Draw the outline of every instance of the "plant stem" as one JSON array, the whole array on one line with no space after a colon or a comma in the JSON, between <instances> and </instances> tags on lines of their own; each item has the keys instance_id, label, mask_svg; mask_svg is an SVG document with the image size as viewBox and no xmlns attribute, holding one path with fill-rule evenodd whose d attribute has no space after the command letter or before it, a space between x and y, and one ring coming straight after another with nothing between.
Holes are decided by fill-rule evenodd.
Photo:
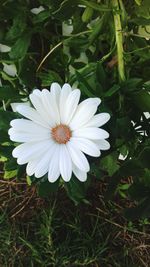
<instances>
[{"instance_id":1,"label":"plant stem","mask_svg":"<svg viewBox=\"0 0 150 267\"><path fill-rule=\"evenodd\" d=\"M120 15L118 11L120 11L119 7L119 3L118 0L112 0L112 1L114 16L115 33L116 37L117 52L118 60L118 70L119 78L120 82L125 80L125 70L124 66L123 49L123 37L121 21Z\"/></svg>"}]
</instances>

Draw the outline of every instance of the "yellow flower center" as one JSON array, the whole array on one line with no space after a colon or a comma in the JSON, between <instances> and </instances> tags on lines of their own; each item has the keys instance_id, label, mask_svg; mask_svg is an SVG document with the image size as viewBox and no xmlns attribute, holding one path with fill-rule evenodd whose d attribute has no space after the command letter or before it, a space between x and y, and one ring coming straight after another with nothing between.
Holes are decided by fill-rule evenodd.
<instances>
[{"instance_id":1,"label":"yellow flower center","mask_svg":"<svg viewBox=\"0 0 150 267\"><path fill-rule=\"evenodd\" d=\"M52 137L57 143L62 144L66 144L70 139L72 135L71 132L70 128L68 126L61 124L59 125L55 126L57 127L52 128L51 133Z\"/></svg>"}]
</instances>

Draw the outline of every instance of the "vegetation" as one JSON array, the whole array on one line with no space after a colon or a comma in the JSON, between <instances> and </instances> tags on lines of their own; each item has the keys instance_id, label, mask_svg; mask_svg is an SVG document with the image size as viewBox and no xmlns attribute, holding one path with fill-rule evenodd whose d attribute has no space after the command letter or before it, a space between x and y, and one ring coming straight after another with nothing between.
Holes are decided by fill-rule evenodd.
<instances>
[{"instance_id":1,"label":"vegetation","mask_svg":"<svg viewBox=\"0 0 150 267\"><path fill-rule=\"evenodd\" d=\"M140 267L149 265L149 246L150 182L149 160L150 156L149 125L150 99L150 15L149 0L54 0L40 0L36 1L20 0L2 0L0 11L0 114L0 152L1 170L0 193L1 211L0 220L1 224L0 239L1 243L0 254L0 266L69 266ZM12 150L16 145L8 139L9 122L20 115L12 111L12 103L19 102L26 102L30 93L35 88L48 88L53 81L62 84L67 82L81 89L83 99L96 96L101 98L102 102L99 108L99 112L108 112L112 117L105 128L110 134L111 149L102 153L101 157L97 159L89 158L91 169L86 183L81 183L74 176L69 183L63 183L61 179L53 184L47 183L47 175L38 180L34 176L26 178L25 166L18 166L16 160L12 158Z\"/></svg>"}]
</instances>

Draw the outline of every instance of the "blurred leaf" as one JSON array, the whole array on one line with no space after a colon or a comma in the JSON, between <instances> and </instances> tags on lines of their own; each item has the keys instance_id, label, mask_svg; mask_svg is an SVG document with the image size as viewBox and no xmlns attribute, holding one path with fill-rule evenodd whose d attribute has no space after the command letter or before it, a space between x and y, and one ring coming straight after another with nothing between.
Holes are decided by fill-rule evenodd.
<instances>
[{"instance_id":1,"label":"blurred leaf","mask_svg":"<svg viewBox=\"0 0 150 267\"><path fill-rule=\"evenodd\" d=\"M100 165L103 170L107 171L108 175L111 176L119 169L118 158L118 153L116 152L115 152L111 153L111 154L107 156L102 158L100 161Z\"/></svg>"},{"instance_id":2,"label":"blurred leaf","mask_svg":"<svg viewBox=\"0 0 150 267\"><path fill-rule=\"evenodd\" d=\"M24 96L19 95L19 93L15 88L8 86L4 86L0 87L0 100L4 100L8 101L6 100L10 99L14 101L16 100L16 101L22 98Z\"/></svg>"},{"instance_id":3,"label":"blurred leaf","mask_svg":"<svg viewBox=\"0 0 150 267\"><path fill-rule=\"evenodd\" d=\"M17 113L13 112L6 111L0 110L0 129L5 130L7 131L10 127L10 122L11 120L16 118L18 117Z\"/></svg>"},{"instance_id":4,"label":"blurred leaf","mask_svg":"<svg viewBox=\"0 0 150 267\"><path fill-rule=\"evenodd\" d=\"M27 52L28 48L30 44L31 34L29 33L25 33L22 37L17 39L16 43L13 45L9 54L10 56L10 58L15 59L19 59L24 57Z\"/></svg>"},{"instance_id":5,"label":"blurred leaf","mask_svg":"<svg viewBox=\"0 0 150 267\"><path fill-rule=\"evenodd\" d=\"M93 90L88 83L84 77L77 71L76 72L77 80L83 85L82 90L83 88L83 92L84 92L86 96L91 97L93 97L94 96L93 91Z\"/></svg>"},{"instance_id":6,"label":"blurred leaf","mask_svg":"<svg viewBox=\"0 0 150 267\"><path fill-rule=\"evenodd\" d=\"M142 111L146 112L146 111L150 112L150 94L143 89L143 90L132 95L133 100L136 106L140 108Z\"/></svg>"},{"instance_id":7,"label":"blurred leaf","mask_svg":"<svg viewBox=\"0 0 150 267\"><path fill-rule=\"evenodd\" d=\"M79 181L78 179L73 176L69 182L65 183L65 187L67 191L68 195L74 202L76 204L80 203L82 201L87 201L85 200L86 194L86 190L89 184L89 180L88 180L85 182L84 183Z\"/></svg>"},{"instance_id":8,"label":"blurred leaf","mask_svg":"<svg viewBox=\"0 0 150 267\"><path fill-rule=\"evenodd\" d=\"M59 178L56 182L52 183L51 183L47 180L43 182L41 182L38 186L38 193L40 197L47 197L53 193L55 193L57 191L59 184Z\"/></svg>"},{"instance_id":9,"label":"blurred leaf","mask_svg":"<svg viewBox=\"0 0 150 267\"><path fill-rule=\"evenodd\" d=\"M116 93L120 88L120 85L114 84L116 85L112 85L114 86L108 90L104 95L104 97L110 97Z\"/></svg>"},{"instance_id":10,"label":"blurred leaf","mask_svg":"<svg viewBox=\"0 0 150 267\"><path fill-rule=\"evenodd\" d=\"M41 80L41 85L44 86L49 86L52 84L50 83L57 82L61 84L63 84L63 82L60 76L54 71L48 70L50 71L44 72L42 72L38 74L38 76Z\"/></svg>"}]
</instances>

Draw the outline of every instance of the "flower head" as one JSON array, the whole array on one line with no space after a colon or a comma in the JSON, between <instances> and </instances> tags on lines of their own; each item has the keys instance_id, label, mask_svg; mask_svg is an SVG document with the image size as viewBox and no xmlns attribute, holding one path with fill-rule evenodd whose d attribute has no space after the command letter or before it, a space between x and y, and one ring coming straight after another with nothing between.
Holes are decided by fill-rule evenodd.
<instances>
[{"instance_id":1,"label":"flower head","mask_svg":"<svg viewBox=\"0 0 150 267\"><path fill-rule=\"evenodd\" d=\"M27 164L26 171L29 176L34 175L39 178L48 173L48 179L50 182L54 182L61 176L66 183L71 179L72 172L81 181L85 181L87 178L87 173L90 169L89 163L85 155L86 154L95 157L99 157L101 153L100 151L109 149L110 145L106 140L109 136L108 132L100 128L103 125L110 119L110 115L106 113L95 114L100 103L101 102L99 98L89 98L83 101L79 105L80 95L80 90L76 89L72 90L71 86L67 83L61 88L59 84L53 83L51 86L51 90L44 89L41 91L37 89L29 95L33 108L23 104L17 107L17 111L27 119L13 119L10 123L11 127L9 130L10 139L13 141L22 143L15 148L12 153L17 160L18 164Z\"/></svg>"}]
</instances>

